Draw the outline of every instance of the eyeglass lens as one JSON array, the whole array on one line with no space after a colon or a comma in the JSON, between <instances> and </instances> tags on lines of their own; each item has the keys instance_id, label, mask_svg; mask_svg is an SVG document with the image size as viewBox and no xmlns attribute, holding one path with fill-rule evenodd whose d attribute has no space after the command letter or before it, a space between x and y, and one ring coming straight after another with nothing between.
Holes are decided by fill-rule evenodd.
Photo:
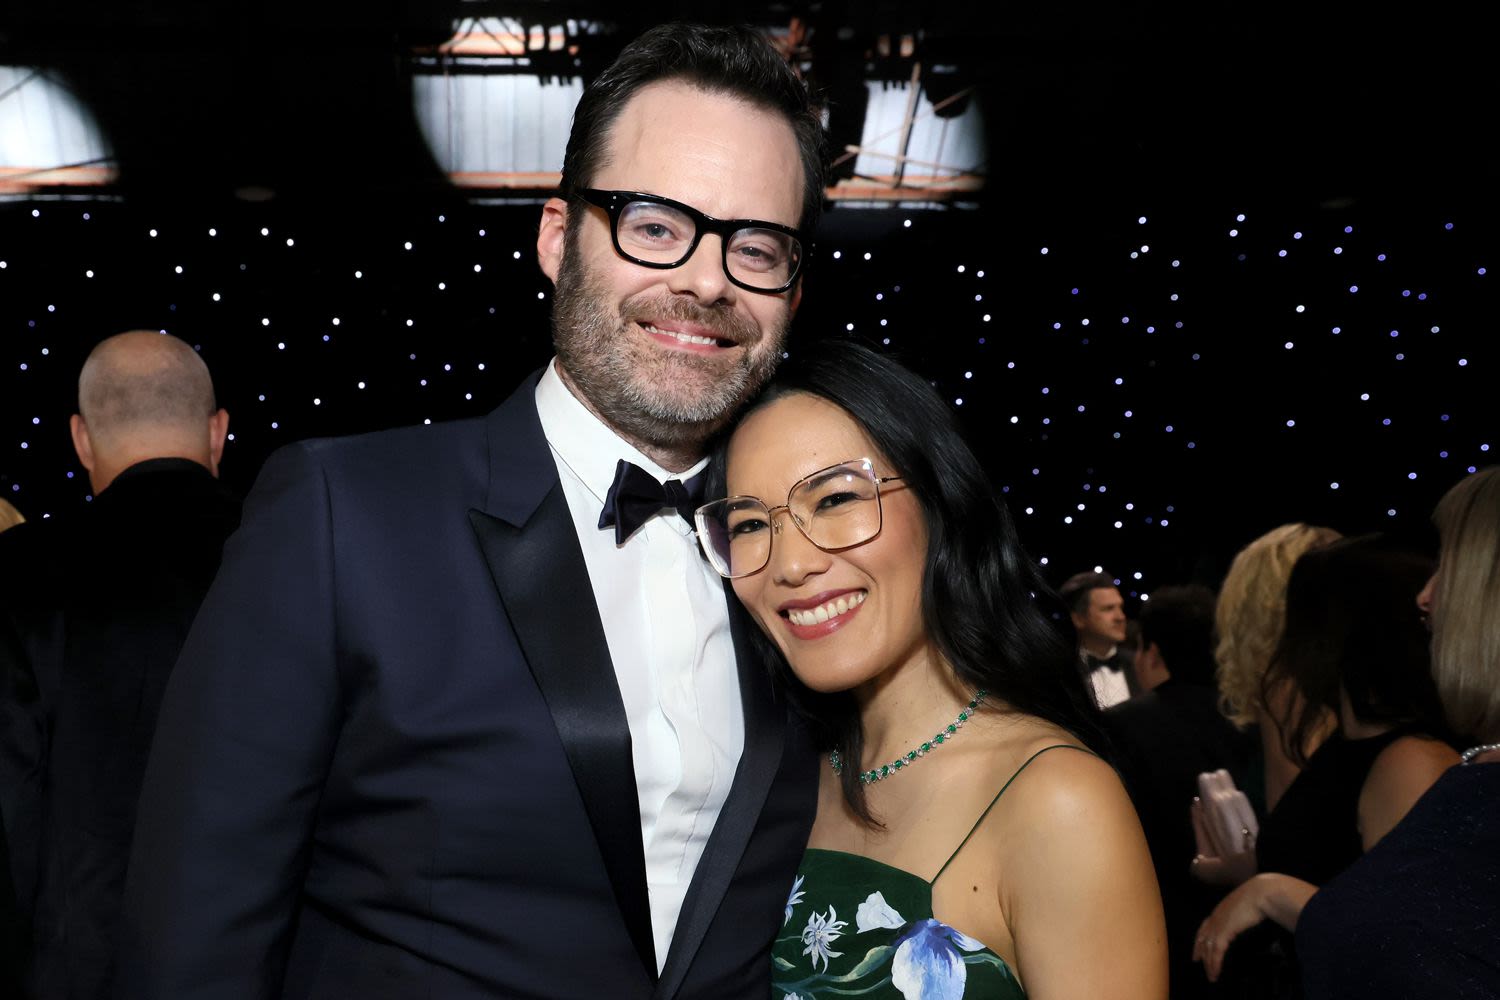
<instances>
[{"instance_id":1,"label":"eyeglass lens","mask_svg":"<svg viewBox=\"0 0 1500 1000\"><path fill-rule=\"evenodd\" d=\"M820 472L797 484L787 498L788 515L808 540L823 550L837 550L867 541L878 533L882 524L878 490L872 471L860 465L844 465ZM763 502L754 498L730 498L708 506L700 515L711 559L721 574L737 578L757 571L768 563L771 550L772 514Z\"/></svg>"},{"instance_id":2,"label":"eyeglass lens","mask_svg":"<svg viewBox=\"0 0 1500 1000\"><path fill-rule=\"evenodd\" d=\"M616 237L623 251L630 255L653 263L678 264L687 257L694 244L696 225L690 216L669 206L647 201L627 202L618 215ZM725 251L726 269L736 280L753 287L771 289L785 286L799 263L802 252L800 242L788 234L760 228L742 228L731 233Z\"/></svg>"}]
</instances>

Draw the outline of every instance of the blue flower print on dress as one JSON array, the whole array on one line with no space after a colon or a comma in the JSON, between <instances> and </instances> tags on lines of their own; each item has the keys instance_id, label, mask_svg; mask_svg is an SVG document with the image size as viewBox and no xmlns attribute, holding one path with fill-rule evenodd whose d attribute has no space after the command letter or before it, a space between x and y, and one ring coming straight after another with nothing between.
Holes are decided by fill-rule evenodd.
<instances>
[{"instance_id":1,"label":"blue flower print on dress","mask_svg":"<svg viewBox=\"0 0 1500 1000\"><path fill-rule=\"evenodd\" d=\"M891 970L892 983L901 993L904 1000L962 1000L968 968L958 951L975 952L985 949L983 944L932 917L913 922L897 939Z\"/></svg>"},{"instance_id":2,"label":"blue flower print on dress","mask_svg":"<svg viewBox=\"0 0 1500 1000\"><path fill-rule=\"evenodd\" d=\"M799 872L788 901L788 913L804 904L810 915L795 925L784 915L783 932L776 938L772 958L772 1000L961 1000L967 990L969 1000L1025 1000L1025 993L1002 958L971 937L930 916L930 886L912 875L913 887L900 885L901 871L871 861L866 870L893 884L876 887L868 876L857 889L830 900L829 886L839 892L839 871L818 870L819 866L844 865L850 856L811 852L814 870ZM835 904L845 907L847 919L840 919Z\"/></svg>"}]
</instances>

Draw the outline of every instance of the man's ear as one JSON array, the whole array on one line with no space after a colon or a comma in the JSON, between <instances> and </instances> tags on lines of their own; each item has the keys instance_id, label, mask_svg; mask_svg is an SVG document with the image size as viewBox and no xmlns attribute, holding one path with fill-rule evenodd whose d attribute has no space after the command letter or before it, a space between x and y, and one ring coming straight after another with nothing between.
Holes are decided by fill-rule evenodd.
<instances>
[{"instance_id":1,"label":"man's ear","mask_svg":"<svg viewBox=\"0 0 1500 1000\"><path fill-rule=\"evenodd\" d=\"M563 198L553 197L544 202L536 246L539 264L542 271L555 285L564 251L564 239L568 213L568 204Z\"/></svg>"},{"instance_id":2,"label":"man's ear","mask_svg":"<svg viewBox=\"0 0 1500 1000\"><path fill-rule=\"evenodd\" d=\"M801 301L802 297L803 286L801 277L799 277L791 292L789 300L789 318L795 316Z\"/></svg>"},{"instance_id":3,"label":"man's ear","mask_svg":"<svg viewBox=\"0 0 1500 1000\"><path fill-rule=\"evenodd\" d=\"M214 415L209 418L210 450L211 463L209 469L217 477L218 469L227 435L227 431L229 423L229 415L225 409L220 408Z\"/></svg>"},{"instance_id":4,"label":"man's ear","mask_svg":"<svg viewBox=\"0 0 1500 1000\"><path fill-rule=\"evenodd\" d=\"M1070 612L1070 617L1075 629L1080 632L1084 631L1087 624L1087 619L1076 612Z\"/></svg>"},{"instance_id":5,"label":"man's ear","mask_svg":"<svg viewBox=\"0 0 1500 1000\"><path fill-rule=\"evenodd\" d=\"M86 471L92 472L95 464L91 440L85 423L80 414L73 414L70 419L70 432L74 448L80 462Z\"/></svg>"}]
</instances>

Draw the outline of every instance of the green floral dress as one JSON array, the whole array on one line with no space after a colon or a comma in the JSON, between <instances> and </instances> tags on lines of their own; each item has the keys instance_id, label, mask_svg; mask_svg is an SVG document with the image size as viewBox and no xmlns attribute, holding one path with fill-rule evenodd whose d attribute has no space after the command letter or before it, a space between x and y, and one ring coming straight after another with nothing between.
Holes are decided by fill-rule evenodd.
<instances>
[{"instance_id":1,"label":"green floral dress","mask_svg":"<svg viewBox=\"0 0 1500 1000\"><path fill-rule=\"evenodd\" d=\"M932 917L932 882L872 859L844 852L812 848L806 851L787 902L782 931L773 948L772 1000L841 1000L857 996L873 1000L1024 1000L1026 994L1005 960L978 941ZM934 878L939 878L1018 774L1045 750L1072 745L1060 744L1040 750L1017 769Z\"/></svg>"}]
</instances>

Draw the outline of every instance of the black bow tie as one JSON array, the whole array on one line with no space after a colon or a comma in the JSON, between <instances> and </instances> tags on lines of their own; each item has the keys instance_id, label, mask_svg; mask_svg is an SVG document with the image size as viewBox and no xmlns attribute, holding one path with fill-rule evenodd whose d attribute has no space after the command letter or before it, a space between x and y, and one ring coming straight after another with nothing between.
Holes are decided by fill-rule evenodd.
<instances>
[{"instance_id":1,"label":"black bow tie","mask_svg":"<svg viewBox=\"0 0 1500 1000\"><path fill-rule=\"evenodd\" d=\"M1106 659L1099 658L1090 653L1084 652L1084 659L1086 670L1090 672L1101 667L1118 673L1124 669L1118 652L1110 658Z\"/></svg>"},{"instance_id":2,"label":"black bow tie","mask_svg":"<svg viewBox=\"0 0 1500 1000\"><path fill-rule=\"evenodd\" d=\"M691 526L695 509L701 504L706 475L701 473L684 482L674 478L660 484L652 475L635 465L622 459L618 462L614 480L608 491L598 525L599 529L614 527L616 543L620 545L648 520L667 508L674 508Z\"/></svg>"}]
</instances>

